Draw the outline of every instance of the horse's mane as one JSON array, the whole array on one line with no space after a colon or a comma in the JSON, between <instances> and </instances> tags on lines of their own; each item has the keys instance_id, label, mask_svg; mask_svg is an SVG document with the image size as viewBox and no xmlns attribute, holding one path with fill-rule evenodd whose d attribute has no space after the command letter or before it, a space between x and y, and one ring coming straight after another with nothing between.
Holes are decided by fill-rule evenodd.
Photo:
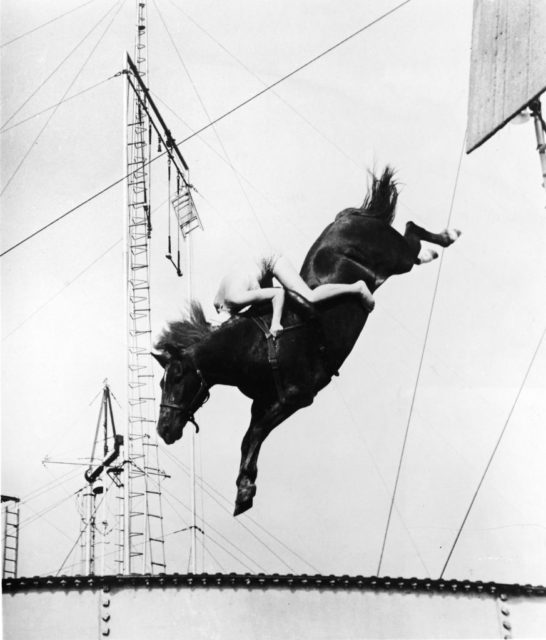
<instances>
[{"instance_id":1,"label":"horse's mane","mask_svg":"<svg viewBox=\"0 0 546 640\"><path fill-rule=\"evenodd\" d=\"M183 350L207 338L216 328L206 320L201 304L196 301L192 301L185 318L181 320L170 322L167 328L162 331L154 346L155 349L165 351L167 345Z\"/></svg>"},{"instance_id":2,"label":"horse's mane","mask_svg":"<svg viewBox=\"0 0 546 640\"><path fill-rule=\"evenodd\" d=\"M383 220L391 225L395 217L395 212L398 195L397 183L394 179L395 170L387 164L381 176L377 177L373 172L370 172L371 182L366 196L360 210L361 215L376 218Z\"/></svg>"}]
</instances>

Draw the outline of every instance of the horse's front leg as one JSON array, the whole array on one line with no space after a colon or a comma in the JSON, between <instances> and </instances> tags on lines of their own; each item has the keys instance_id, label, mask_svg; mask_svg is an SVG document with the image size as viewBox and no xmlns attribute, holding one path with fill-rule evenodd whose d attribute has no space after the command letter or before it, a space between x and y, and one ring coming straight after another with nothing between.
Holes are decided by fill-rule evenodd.
<instances>
[{"instance_id":1,"label":"horse's front leg","mask_svg":"<svg viewBox=\"0 0 546 640\"><path fill-rule=\"evenodd\" d=\"M408 222L404 236L409 245L416 257L416 264L422 264L433 260L438 257L438 253L431 249L421 249L421 240L435 244L445 248L451 245L461 235L461 231L455 228L445 229L439 233L433 233L417 225L412 222Z\"/></svg>"},{"instance_id":2,"label":"horse's front leg","mask_svg":"<svg viewBox=\"0 0 546 640\"><path fill-rule=\"evenodd\" d=\"M270 432L294 412L298 407L285 406L278 402L264 406L254 401L252 408L252 420L241 444L241 461L239 474L237 480L237 493L234 514L236 516L246 511L252 507L254 496L256 492L257 463L261 445Z\"/></svg>"}]
</instances>

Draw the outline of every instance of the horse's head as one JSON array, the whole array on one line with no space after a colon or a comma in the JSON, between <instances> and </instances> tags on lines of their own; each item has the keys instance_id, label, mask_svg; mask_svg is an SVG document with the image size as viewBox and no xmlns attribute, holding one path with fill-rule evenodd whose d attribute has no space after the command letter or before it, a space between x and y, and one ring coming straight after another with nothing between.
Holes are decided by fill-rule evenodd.
<instances>
[{"instance_id":1,"label":"horse's head","mask_svg":"<svg viewBox=\"0 0 546 640\"><path fill-rule=\"evenodd\" d=\"M164 369L164 374L160 384L162 393L157 431L166 444L171 444L182 437L184 426L190 421L198 428L195 422L194 414L208 398L209 394L207 386L200 371L195 365L191 356L174 348L167 347L161 354L152 354Z\"/></svg>"}]
</instances>

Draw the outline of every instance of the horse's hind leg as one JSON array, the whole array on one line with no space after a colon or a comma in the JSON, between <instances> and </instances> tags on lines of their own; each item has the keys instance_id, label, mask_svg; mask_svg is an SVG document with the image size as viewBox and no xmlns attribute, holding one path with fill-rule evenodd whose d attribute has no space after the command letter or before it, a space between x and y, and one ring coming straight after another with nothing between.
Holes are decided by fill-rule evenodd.
<instances>
[{"instance_id":1,"label":"horse's hind leg","mask_svg":"<svg viewBox=\"0 0 546 640\"><path fill-rule=\"evenodd\" d=\"M416 257L414 261L418 264L423 264L432 261L438 257L438 253L431 249L425 249L421 248L421 241L423 240L444 247L451 245L462 233L456 229L446 229L439 233L433 233L411 222L407 222L404 237Z\"/></svg>"},{"instance_id":2,"label":"horse's hind leg","mask_svg":"<svg viewBox=\"0 0 546 640\"><path fill-rule=\"evenodd\" d=\"M423 240L444 247L451 245L462 234L459 230L454 228L446 229L439 233L433 233L411 222L407 222L406 229L404 236L410 244L416 240L418 241Z\"/></svg>"},{"instance_id":3,"label":"horse's hind leg","mask_svg":"<svg viewBox=\"0 0 546 640\"><path fill-rule=\"evenodd\" d=\"M299 407L286 407L278 402L268 405L259 404L255 401L252 407L252 420L241 444L241 461L239 474L237 480L237 493L234 514L236 516L246 511L252 507L254 496L256 492L257 463L261 445L270 432L296 410Z\"/></svg>"}]
</instances>

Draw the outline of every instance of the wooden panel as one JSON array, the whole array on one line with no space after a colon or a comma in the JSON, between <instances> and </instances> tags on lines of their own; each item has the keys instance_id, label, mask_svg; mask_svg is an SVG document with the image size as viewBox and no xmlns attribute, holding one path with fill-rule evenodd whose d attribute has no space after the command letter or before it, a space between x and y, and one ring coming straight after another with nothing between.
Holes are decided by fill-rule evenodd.
<instances>
[{"instance_id":1,"label":"wooden panel","mask_svg":"<svg viewBox=\"0 0 546 640\"><path fill-rule=\"evenodd\" d=\"M542 0L474 0L474 7L468 112L467 154L478 147L502 127L534 98L541 94L546 88L546 2Z\"/></svg>"}]
</instances>

